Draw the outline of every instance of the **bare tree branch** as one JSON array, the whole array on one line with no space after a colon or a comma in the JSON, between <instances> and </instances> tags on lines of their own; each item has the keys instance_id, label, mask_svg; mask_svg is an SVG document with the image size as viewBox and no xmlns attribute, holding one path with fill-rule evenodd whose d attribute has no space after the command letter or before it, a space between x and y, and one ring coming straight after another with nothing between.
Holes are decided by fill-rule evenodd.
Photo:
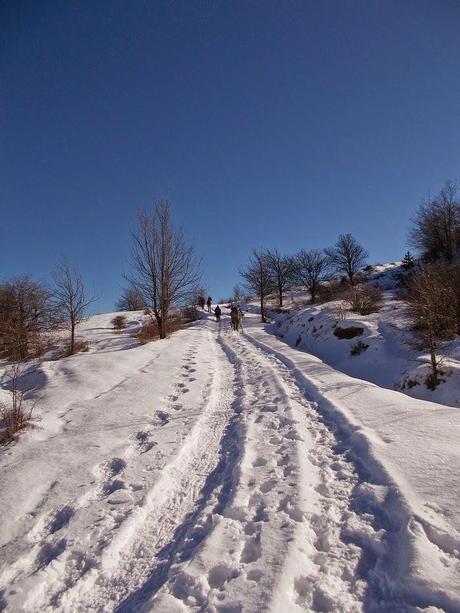
<instances>
[{"instance_id":1,"label":"bare tree branch","mask_svg":"<svg viewBox=\"0 0 460 613\"><path fill-rule=\"evenodd\" d=\"M131 285L142 298L157 323L160 333L160 338L166 338L167 334L169 312L172 307L191 303L194 299L193 294L200 280L199 265L195 257L193 247L187 244L182 231L173 229L170 216L170 204L166 199L157 203L151 213L141 209L138 213L138 227L132 234L131 256L132 272L127 278Z\"/></svg>"},{"instance_id":2,"label":"bare tree branch","mask_svg":"<svg viewBox=\"0 0 460 613\"><path fill-rule=\"evenodd\" d=\"M95 296L89 297L87 296L83 280L81 273L72 267L65 258L55 269L53 273L53 279L54 283L53 296L54 302L57 310L62 316L70 332L70 341L69 354L72 355L75 350L75 333L76 327L85 317L87 307L96 300Z\"/></svg>"}]
</instances>

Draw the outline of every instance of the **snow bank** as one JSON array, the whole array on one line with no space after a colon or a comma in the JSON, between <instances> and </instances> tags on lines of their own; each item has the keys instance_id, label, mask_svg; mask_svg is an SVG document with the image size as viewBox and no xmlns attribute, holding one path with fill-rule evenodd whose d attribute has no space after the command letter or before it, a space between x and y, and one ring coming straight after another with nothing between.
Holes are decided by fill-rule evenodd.
<instances>
[{"instance_id":1,"label":"snow bank","mask_svg":"<svg viewBox=\"0 0 460 613\"><path fill-rule=\"evenodd\" d=\"M405 303L398 299L394 290L401 269L396 264L376 266L369 282L384 291L384 303L381 311L365 316L348 311L340 314L347 318L343 321L339 321L338 307L342 301L335 301L296 309L295 305L302 301L298 291L288 295L286 303L290 308L289 313L272 313L274 324L271 331L288 343L315 355L335 368L355 377L367 380L389 389L397 389L414 398L429 400L450 406L460 407L460 341L458 337L449 345L442 367L442 383L434 390L428 389L425 383L426 377L430 373L429 356L410 347L410 323L405 312ZM337 325L342 328L351 326L361 328L363 333L353 339L340 339L334 333Z\"/></svg>"},{"instance_id":2,"label":"snow bank","mask_svg":"<svg viewBox=\"0 0 460 613\"><path fill-rule=\"evenodd\" d=\"M384 561L383 580L392 582L391 589L404 594L406 599L420 605L441 607L449 611L460 610L460 497L458 489L458 476L460 472L460 412L456 409L410 398L398 392L382 389L366 381L355 379L335 370L317 358L291 347L269 334L258 325L246 323L247 335L260 347L273 354L293 371L299 383L318 404L318 408L331 422L347 434L355 459L371 477L376 485L385 485L388 489L382 506L393 540L391 551L394 557Z\"/></svg>"}]
</instances>

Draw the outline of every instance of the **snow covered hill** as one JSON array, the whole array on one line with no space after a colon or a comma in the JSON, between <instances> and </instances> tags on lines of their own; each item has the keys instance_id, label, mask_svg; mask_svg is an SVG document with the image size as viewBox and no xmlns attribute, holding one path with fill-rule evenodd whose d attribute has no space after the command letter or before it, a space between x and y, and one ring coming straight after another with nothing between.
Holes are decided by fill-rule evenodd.
<instances>
[{"instance_id":1,"label":"snow covered hill","mask_svg":"<svg viewBox=\"0 0 460 613\"><path fill-rule=\"evenodd\" d=\"M413 398L338 371L299 347L293 347L264 328L253 315L246 314L244 334L230 332L227 314L220 325L207 316L167 340L139 346L131 336L143 316L134 312L129 329L117 334L109 326L113 314L90 317L79 333L92 342L89 351L65 359L39 362L28 376L35 379L38 404L32 426L14 442L0 448L0 608L9 611L207 611L220 613L266 611L460 611L460 498L458 489L460 410Z\"/></svg>"},{"instance_id":2,"label":"snow covered hill","mask_svg":"<svg viewBox=\"0 0 460 613\"><path fill-rule=\"evenodd\" d=\"M401 391L413 397L460 408L460 339L453 340L447 348L442 366L442 383L434 390L427 388L425 381L430 371L429 355L411 348L409 341L411 337L410 329L411 325L406 314L406 305L398 296L396 289L397 278L401 270L398 264L376 266L368 282L382 289L384 301L382 310L365 316L340 309L342 299L321 304L304 306L307 296L305 292L293 292L287 296L286 303L289 313L271 313L275 323L270 330L288 343L315 355L335 368L353 376L373 382L380 386ZM339 338L334 334L337 325L341 328L357 327L362 330L360 335L351 339ZM345 317L343 322L339 317Z\"/></svg>"}]
</instances>

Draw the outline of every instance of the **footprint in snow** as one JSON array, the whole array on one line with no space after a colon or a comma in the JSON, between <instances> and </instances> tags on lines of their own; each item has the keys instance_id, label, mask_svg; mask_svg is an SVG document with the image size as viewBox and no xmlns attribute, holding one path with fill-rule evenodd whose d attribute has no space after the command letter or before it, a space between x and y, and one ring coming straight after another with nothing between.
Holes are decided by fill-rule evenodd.
<instances>
[{"instance_id":1,"label":"footprint in snow","mask_svg":"<svg viewBox=\"0 0 460 613\"><path fill-rule=\"evenodd\" d=\"M73 516L75 511L73 507L66 505L61 508L54 513L47 528L48 534L53 534L67 525L70 520Z\"/></svg>"},{"instance_id":2,"label":"footprint in snow","mask_svg":"<svg viewBox=\"0 0 460 613\"><path fill-rule=\"evenodd\" d=\"M150 432L140 431L136 433L135 437L140 453L145 453L149 451L153 448L156 443L150 440L151 435Z\"/></svg>"},{"instance_id":3,"label":"footprint in snow","mask_svg":"<svg viewBox=\"0 0 460 613\"><path fill-rule=\"evenodd\" d=\"M169 423L169 419L170 415L166 412L160 410L156 412L156 415L160 421L160 425L163 426Z\"/></svg>"},{"instance_id":4,"label":"footprint in snow","mask_svg":"<svg viewBox=\"0 0 460 613\"><path fill-rule=\"evenodd\" d=\"M36 571L40 570L48 566L51 562L59 557L65 550L67 546L67 542L66 539L61 539L55 543L44 543L41 547L39 551L35 560Z\"/></svg>"}]
</instances>

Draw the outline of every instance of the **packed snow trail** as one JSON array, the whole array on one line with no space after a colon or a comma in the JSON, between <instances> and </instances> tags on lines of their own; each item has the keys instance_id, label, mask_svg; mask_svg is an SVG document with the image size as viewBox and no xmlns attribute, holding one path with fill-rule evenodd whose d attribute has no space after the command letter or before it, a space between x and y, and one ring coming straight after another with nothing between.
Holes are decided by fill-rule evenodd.
<instances>
[{"instance_id":1,"label":"packed snow trail","mask_svg":"<svg viewBox=\"0 0 460 613\"><path fill-rule=\"evenodd\" d=\"M235 492L227 507L215 522L215 528L192 561L178 568L160 594L149 603L157 611L281 611L361 611L374 597L366 579L367 574L358 565L370 567L381 544L382 534L374 531L375 518L370 512L360 516L351 510L352 494L360 479L342 451L334 450L336 443L333 435L319 418L313 405L305 399L285 368L273 358L268 357L241 336L226 333L219 339L236 369L236 378L242 393L240 399L240 414L245 424L240 476L235 485ZM341 536L345 528L348 532L346 542Z\"/></svg>"},{"instance_id":2,"label":"packed snow trail","mask_svg":"<svg viewBox=\"0 0 460 613\"><path fill-rule=\"evenodd\" d=\"M114 351L110 339L105 341L101 353L64 361L58 372L67 370L71 380L49 373L47 406L53 407L61 397L69 399L55 420L49 410L43 429L26 435L4 456L2 467L8 479L1 484L2 505L8 505L0 552L5 561L0 570L0 607L10 611L134 611L234 613L260 611L403 611L419 611L431 605L446 611L458 611L455 586L458 579L458 553L453 532L448 540L439 522L419 524L421 517L410 517L401 493L363 443L363 436L335 416L327 389L320 395L312 383L318 375L318 359L299 370L294 363L302 355L266 333L253 316L245 318L245 334L230 332L227 317L218 325L209 317L166 341L127 351ZM426 569L413 567L413 544L407 536L421 524L442 552L424 564L444 563L447 588L427 582ZM75 380L84 379L85 358L96 371L100 362L126 360L125 371L118 365L103 386L97 377L89 390L81 391ZM359 382L329 370L343 383L342 403L353 393ZM37 465L32 483L22 471ZM78 391L73 403L67 385ZM341 393L334 380L333 393Z\"/></svg>"}]
</instances>

